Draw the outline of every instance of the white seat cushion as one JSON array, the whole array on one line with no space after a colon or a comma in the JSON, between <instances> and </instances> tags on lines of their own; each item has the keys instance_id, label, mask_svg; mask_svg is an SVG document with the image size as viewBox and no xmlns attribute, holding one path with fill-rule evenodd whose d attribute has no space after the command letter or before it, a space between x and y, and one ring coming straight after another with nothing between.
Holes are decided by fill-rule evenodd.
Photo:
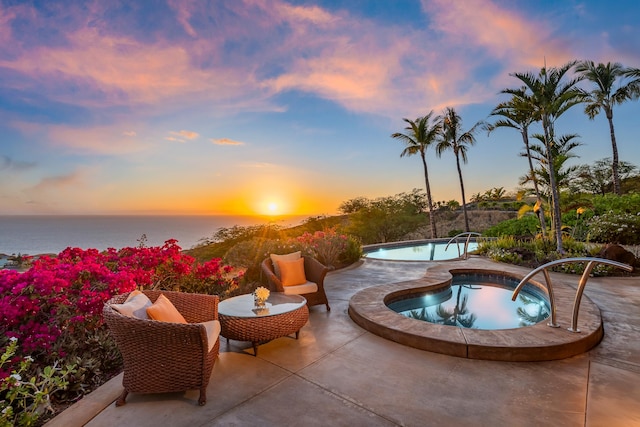
<instances>
[{"instance_id":1,"label":"white seat cushion","mask_svg":"<svg viewBox=\"0 0 640 427\"><path fill-rule=\"evenodd\" d=\"M208 352L210 352L218 339L219 335L221 331L221 326L219 320L211 320L213 321L204 322L200 323L205 326L206 331L207 335L208 348Z\"/></svg>"},{"instance_id":2,"label":"white seat cushion","mask_svg":"<svg viewBox=\"0 0 640 427\"><path fill-rule=\"evenodd\" d=\"M284 295L300 295L317 292L318 288L317 284L313 282L308 281L305 283L300 285L290 286L284 286Z\"/></svg>"}]
</instances>

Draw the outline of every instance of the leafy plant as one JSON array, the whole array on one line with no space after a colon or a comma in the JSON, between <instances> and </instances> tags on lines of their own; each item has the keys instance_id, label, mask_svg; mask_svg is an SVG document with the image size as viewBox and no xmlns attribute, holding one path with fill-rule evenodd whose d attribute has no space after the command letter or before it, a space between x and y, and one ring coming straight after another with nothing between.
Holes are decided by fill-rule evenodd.
<instances>
[{"instance_id":1,"label":"leafy plant","mask_svg":"<svg viewBox=\"0 0 640 427\"><path fill-rule=\"evenodd\" d=\"M29 371L34 360L31 356L22 357L16 362L14 357L17 353L18 345L18 338L11 338L8 345L0 357L0 371L4 371L5 365L10 364L12 368L10 373L3 375L0 379L0 427L23 426L31 426L45 413L52 413L51 396L58 391L66 389L69 385L68 377L76 372L75 366L69 364L62 369L56 361L52 366L46 366L37 375L30 376Z\"/></svg>"},{"instance_id":2,"label":"leafy plant","mask_svg":"<svg viewBox=\"0 0 640 427\"><path fill-rule=\"evenodd\" d=\"M510 219L499 223L494 226L489 228L483 232L483 236L497 237L506 236L533 237L537 235L539 228L539 220L534 216L530 215L526 215L517 219Z\"/></svg>"}]
</instances>

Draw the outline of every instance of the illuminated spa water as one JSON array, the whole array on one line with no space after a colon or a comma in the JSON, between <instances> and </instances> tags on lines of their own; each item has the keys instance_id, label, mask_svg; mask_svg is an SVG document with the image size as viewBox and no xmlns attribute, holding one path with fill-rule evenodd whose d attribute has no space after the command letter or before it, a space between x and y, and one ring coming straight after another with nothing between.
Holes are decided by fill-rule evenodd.
<instances>
[{"instance_id":1,"label":"illuminated spa water","mask_svg":"<svg viewBox=\"0 0 640 427\"><path fill-rule=\"evenodd\" d=\"M518 283L516 279L505 276L478 274L462 274L454 276L451 286L427 293L414 294L386 303L389 308L405 316L437 324L485 330L510 329L533 325L546 319L550 312L550 306L545 293L531 284L527 284L516 300L511 302L511 296Z\"/></svg>"},{"instance_id":2,"label":"illuminated spa water","mask_svg":"<svg viewBox=\"0 0 640 427\"><path fill-rule=\"evenodd\" d=\"M366 253L367 258L387 260L406 261L420 261L443 260L447 260L459 258L464 251L464 241L460 241L457 246L454 242L447 247L447 242L438 242L422 243L408 246L381 248ZM470 242L468 248L468 252L474 251L477 247L477 242Z\"/></svg>"}]
</instances>

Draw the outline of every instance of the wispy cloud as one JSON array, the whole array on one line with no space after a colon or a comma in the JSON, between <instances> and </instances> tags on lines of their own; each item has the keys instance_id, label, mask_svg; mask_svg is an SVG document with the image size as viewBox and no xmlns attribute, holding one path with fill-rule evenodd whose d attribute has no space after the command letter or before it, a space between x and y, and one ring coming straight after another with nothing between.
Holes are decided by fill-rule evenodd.
<instances>
[{"instance_id":1,"label":"wispy cloud","mask_svg":"<svg viewBox=\"0 0 640 427\"><path fill-rule=\"evenodd\" d=\"M178 132L174 131L171 131L170 134L183 138L190 140L191 140L195 139L199 137L199 134L197 132L185 130L182 130Z\"/></svg>"},{"instance_id":2,"label":"wispy cloud","mask_svg":"<svg viewBox=\"0 0 640 427\"><path fill-rule=\"evenodd\" d=\"M272 168L276 166L275 164L266 162L253 162L249 163L244 163L239 166L247 168L261 169Z\"/></svg>"},{"instance_id":3,"label":"wispy cloud","mask_svg":"<svg viewBox=\"0 0 640 427\"><path fill-rule=\"evenodd\" d=\"M25 171L33 168L37 165L33 162L29 162L13 160L11 157L4 155L0 155L0 171Z\"/></svg>"},{"instance_id":4,"label":"wispy cloud","mask_svg":"<svg viewBox=\"0 0 640 427\"><path fill-rule=\"evenodd\" d=\"M452 2L444 0L423 0L423 6L432 19L430 27L446 36L445 44L463 46L483 49L489 57L499 60L513 66L531 66L540 67L545 56L550 63L559 63L571 59L569 50L561 37L553 37L555 30L550 22L536 20L522 13L498 5L494 0L470 0L463 2ZM480 56L485 62L488 58Z\"/></svg>"},{"instance_id":5,"label":"wispy cloud","mask_svg":"<svg viewBox=\"0 0 640 427\"><path fill-rule=\"evenodd\" d=\"M141 151L149 147L148 143L142 142L137 139L123 133L119 125L111 126L77 127L62 125L55 125L51 126L40 126L41 132L45 134L48 140L57 146L83 153L108 154L123 154L137 152Z\"/></svg>"},{"instance_id":6,"label":"wispy cloud","mask_svg":"<svg viewBox=\"0 0 640 427\"><path fill-rule=\"evenodd\" d=\"M198 138L200 136L197 132L185 130L179 131L172 131L168 133L171 134L163 139L174 142L185 143L189 140L193 140Z\"/></svg>"},{"instance_id":7,"label":"wispy cloud","mask_svg":"<svg viewBox=\"0 0 640 427\"><path fill-rule=\"evenodd\" d=\"M85 176L85 172L82 170L78 170L65 174L64 174L42 178L39 182L27 191L34 191L38 193L44 193L50 191L58 191L61 189L66 188L75 187L84 182Z\"/></svg>"},{"instance_id":8,"label":"wispy cloud","mask_svg":"<svg viewBox=\"0 0 640 427\"><path fill-rule=\"evenodd\" d=\"M213 144L218 145L225 145L234 146L245 145L245 143L240 141L233 140L228 138L223 138L217 139L211 138L210 140Z\"/></svg>"}]
</instances>

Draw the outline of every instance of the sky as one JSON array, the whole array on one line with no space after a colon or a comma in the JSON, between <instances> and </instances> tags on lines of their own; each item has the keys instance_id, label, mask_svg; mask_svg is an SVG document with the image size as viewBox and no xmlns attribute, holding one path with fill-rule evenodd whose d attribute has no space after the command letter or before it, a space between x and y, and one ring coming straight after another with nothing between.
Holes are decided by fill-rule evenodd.
<instances>
[{"instance_id":1,"label":"sky","mask_svg":"<svg viewBox=\"0 0 640 427\"><path fill-rule=\"evenodd\" d=\"M502 0L295 0L14 1L0 0L0 214L118 214L333 215L342 202L358 197L374 199L425 188L420 157L400 157L404 145L389 135L404 131L403 117L412 119L453 106L460 115L465 130L488 117L492 109L507 97L499 91L521 86L511 72L539 72L541 66L558 67L576 58L640 68L640 4L635 0L600 1ZM497 186L512 192L527 168L519 132L502 128L488 135L479 131L462 170L467 198ZM587 164L612 155L608 124L603 114L590 121L578 105L557 120L555 132L580 134L576 163ZM631 101L613 109L620 159L640 166L639 101ZM454 154L427 152L432 193L436 201L461 200Z\"/></svg>"}]
</instances>

